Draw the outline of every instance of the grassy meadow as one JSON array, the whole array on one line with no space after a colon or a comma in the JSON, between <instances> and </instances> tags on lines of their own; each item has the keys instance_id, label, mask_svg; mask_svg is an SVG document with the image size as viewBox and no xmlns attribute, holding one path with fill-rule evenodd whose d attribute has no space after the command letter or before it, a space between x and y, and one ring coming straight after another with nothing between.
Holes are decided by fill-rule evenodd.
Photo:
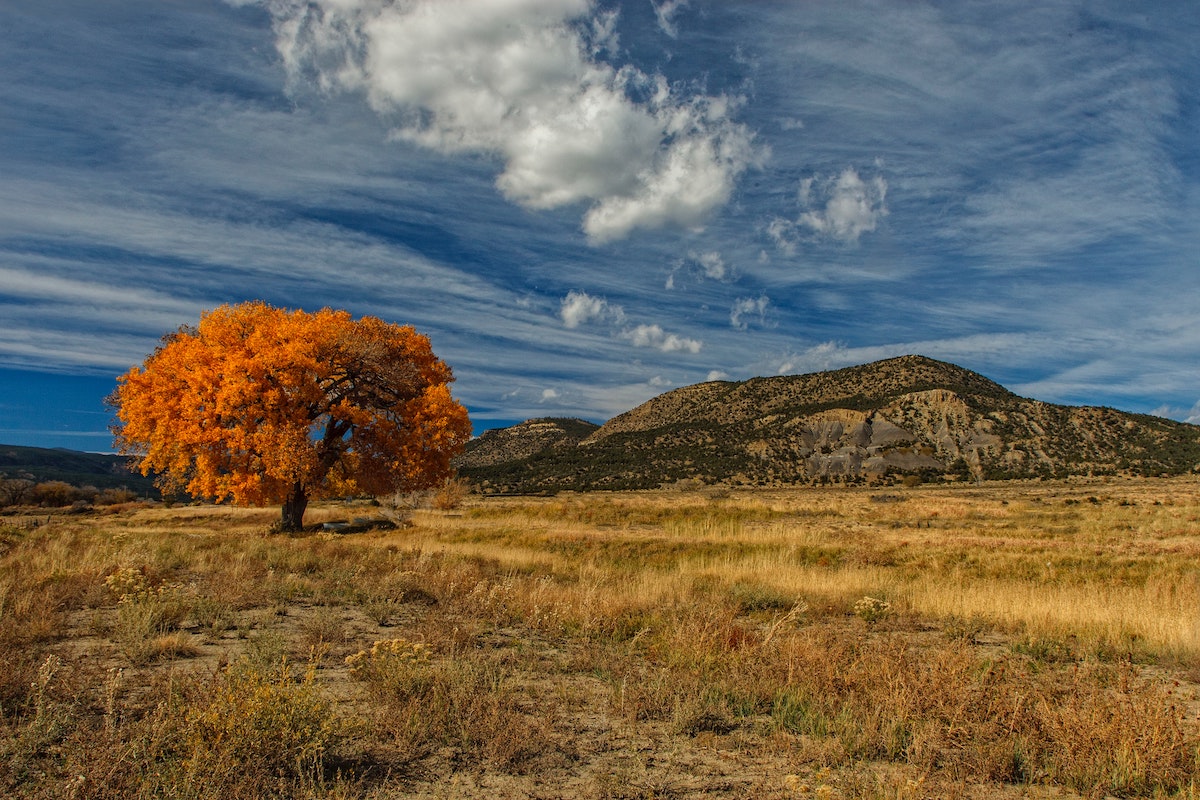
<instances>
[{"instance_id":1,"label":"grassy meadow","mask_svg":"<svg viewBox=\"0 0 1200 800\"><path fill-rule=\"evenodd\" d=\"M311 507L303 537L270 533L278 509L124 505L81 514L9 513L0 526L0 795L24 798L840 798L1197 797L1200 789L1200 479L1185 478L872 488L696 490L466 499L456 509L415 509L404 527L341 534L320 531L320 523L376 514L364 503Z\"/></svg>"}]
</instances>

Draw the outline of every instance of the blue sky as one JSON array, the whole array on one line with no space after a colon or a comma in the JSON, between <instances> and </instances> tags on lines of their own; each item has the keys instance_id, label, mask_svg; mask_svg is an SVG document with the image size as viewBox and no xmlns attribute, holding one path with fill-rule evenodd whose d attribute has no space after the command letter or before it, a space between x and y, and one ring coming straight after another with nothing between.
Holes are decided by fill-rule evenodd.
<instances>
[{"instance_id":1,"label":"blue sky","mask_svg":"<svg viewBox=\"0 0 1200 800\"><path fill-rule=\"evenodd\" d=\"M255 299L294 308L339 307L417 326L452 367L477 431L537 416L576 416L601 422L661 392L700 381L807 372L916 352L972 368L1028 397L1200 420L1200 18L1192 2L781 2L521 0L265 0L261 2L8 0L0 10L0 443L107 450L105 397L118 375L151 353L160 336L217 305Z\"/></svg>"}]
</instances>

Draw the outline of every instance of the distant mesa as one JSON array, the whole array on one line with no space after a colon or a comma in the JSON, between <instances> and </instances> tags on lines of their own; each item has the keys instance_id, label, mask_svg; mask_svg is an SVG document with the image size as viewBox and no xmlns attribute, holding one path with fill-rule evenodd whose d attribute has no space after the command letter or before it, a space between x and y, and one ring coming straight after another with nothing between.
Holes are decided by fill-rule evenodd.
<instances>
[{"instance_id":1,"label":"distant mesa","mask_svg":"<svg viewBox=\"0 0 1200 800\"><path fill-rule=\"evenodd\" d=\"M706 382L667 392L599 426L577 419L542 418L487 432L471 442L458 463L459 473L488 493L535 493L573 490L654 488L682 481L708 484L774 486L828 483L874 483L1049 478L1077 475L1173 475L1200 471L1200 427L1161 418L1096 407L1070 407L1023 398L973 371L921 356L911 355L838 370L801 375L754 378L743 382Z\"/></svg>"}]
</instances>

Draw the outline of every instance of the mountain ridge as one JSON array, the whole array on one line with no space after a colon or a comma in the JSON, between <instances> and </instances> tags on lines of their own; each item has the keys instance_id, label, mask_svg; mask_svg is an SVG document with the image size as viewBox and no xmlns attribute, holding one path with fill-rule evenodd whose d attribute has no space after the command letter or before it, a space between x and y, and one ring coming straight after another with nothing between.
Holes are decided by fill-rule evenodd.
<instances>
[{"instance_id":1,"label":"mountain ridge","mask_svg":"<svg viewBox=\"0 0 1200 800\"><path fill-rule=\"evenodd\" d=\"M736 485L782 485L842 481L888 482L915 475L924 480L1060 477L1077 474L1177 474L1200 469L1200 427L1101 407L1058 405L1021 397L992 380L959 366L916 354L831 371L702 383L671 390L617 416L576 441L583 430L548 432L556 423L547 417L487 434L472 442L459 464L460 473L487 491L516 492L615 488L650 488L684 479ZM539 441L528 437L531 422L542 426Z\"/></svg>"},{"instance_id":2,"label":"mountain ridge","mask_svg":"<svg viewBox=\"0 0 1200 800\"><path fill-rule=\"evenodd\" d=\"M157 492L151 479L131 470L129 457L115 454L95 453L64 448L42 448L29 446L0 444L0 479L30 480L35 482L60 481L76 486L94 486L98 488L129 488L144 494Z\"/></svg>"}]
</instances>

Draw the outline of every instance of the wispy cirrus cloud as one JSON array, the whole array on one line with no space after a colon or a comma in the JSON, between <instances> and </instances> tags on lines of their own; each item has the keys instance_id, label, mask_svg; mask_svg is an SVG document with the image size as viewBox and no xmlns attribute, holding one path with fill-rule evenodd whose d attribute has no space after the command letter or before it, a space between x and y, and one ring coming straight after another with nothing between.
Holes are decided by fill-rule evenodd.
<instances>
[{"instance_id":1,"label":"wispy cirrus cloud","mask_svg":"<svg viewBox=\"0 0 1200 800\"><path fill-rule=\"evenodd\" d=\"M812 7L805 17L771 14L772 40L800 70L793 78L804 87L776 110L781 119L804 119L803 131L771 139L775 154L795 165L817 163L823 175L844 171L848 153L857 154L858 178L870 184L863 157L883 159L887 166L889 231L933 243L993 269L1025 268L1130 237L1159 236L1166 221L1179 218L1183 176L1172 152L1189 102L1185 76L1191 69L1172 27L1178 26L1185 4L1171 2L1150 16L1127 4L1103 4L1085 9L1063 4L965 3L936 7L859 2L850 7ZM822 202L804 211L812 214L802 232L830 234L839 229L867 236L870 214L837 212ZM785 252L796 252L795 217L777 213L783 221L768 229Z\"/></svg>"},{"instance_id":2,"label":"wispy cirrus cloud","mask_svg":"<svg viewBox=\"0 0 1200 800\"><path fill-rule=\"evenodd\" d=\"M482 153L499 157L505 165L495 184L508 200L537 211L578 204L587 205L582 228L595 244L623 238L636 229L700 225L729 199L738 176L762 157L749 129L733 120L736 101L728 97L679 93L662 76L650 75L630 65L614 67L601 57L611 42L611 23L586 0L498 3L491 0L425 0L391 5L375 0L318 0L267 4L276 19L277 47L294 81L311 80L324 89L363 92L372 108L394 124L394 137L446 153Z\"/></svg>"},{"instance_id":3,"label":"wispy cirrus cloud","mask_svg":"<svg viewBox=\"0 0 1200 800\"><path fill-rule=\"evenodd\" d=\"M1200 399L1190 409L1175 407L1168 405L1163 405L1149 412L1155 415L1184 422L1195 425L1200 425Z\"/></svg>"},{"instance_id":4,"label":"wispy cirrus cloud","mask_svg":"<svg viewBox=\"0 0 1200 800\"><path fill-rule=\"evenodd\" d=\"M1196 188L1197 20L1189 0L1035 4L1013 1L907 4L870 0L807 4L676 2L672 0L242 0L192 4L130 0L120 3L0 3L0 230L0 367L111 375L144 357L160 335L218 303L252 298L293 306L331 305L414 325L431 336L474 416L505 420L554 413L602 420L670 387L706 379L839 367L914 351L974 368L1027 396L1192 416L1196 385L1200 194Z\"/></svg>"}]
</instances>

